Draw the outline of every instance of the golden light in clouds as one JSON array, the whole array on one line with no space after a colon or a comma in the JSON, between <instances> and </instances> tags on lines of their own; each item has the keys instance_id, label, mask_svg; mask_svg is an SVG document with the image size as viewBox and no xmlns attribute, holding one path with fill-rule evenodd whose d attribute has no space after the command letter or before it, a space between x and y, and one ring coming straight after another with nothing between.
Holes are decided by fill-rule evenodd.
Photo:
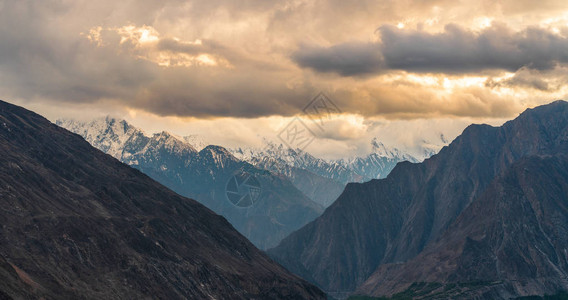
<instances>
[{"instance_id":1,"label":"golden light in clouds","mask_svg":"<svg viewBox=\"0 0 568 300\"><path fill-rule=\"evenodd\" d=\"M146 25L139 27L132 25L127 25L118 27L103 28L99 26L89 29L88 33L80 33L84 36L91 42L98 47L116 47L122 45L127 47L119 49L122 51L128 51L135 57L153 62L162 67L178 67L205 66L219 66L231 68L231 64L225 59L212 54L197 52L194 54L185 53L181 51L178 52L159 48L159 43L161 39L161 35L155 28ZM170 38L181 46L194 46L198 47L203 45L202 41L198 39L194 41L184 41L177 37ZM112 41L106 40L102 35L103 32L107 35L115 34L119 36L118 45L111 45Z\"/></svg>"},{"instance_id":2,"label":"golden light in clouds","mask_svg":"<svg viewBox=\"0 0 568 300\"><path fill-rule=\"evenodd\" d=\"M317 0L175 1L145 2L123 1L25 1L7 0L0 10L0 88L3 98L39 108L53 118L87 109L126 117L145 126L162 121L166 130L190 132L193 124L206 124L195 130L209 136L222 125L242 129L231 139L251 144L253 129L244 129L243 125L273 129L299 113L309 100L322 90L332 98L344 114L333 125L339 134L328 133L321 144L347 151L345 137L352 136L350 144L364 145L377 133L364 124L380 122L408 122L410 127L450 119L460 120L443 125L461 127L470 122L501 121L515 116L526 108L568 97L568 3L564 0L520 1L411 1L329 1ZM171 117L182 122L172 126ZM49 110L48 105L56 105L59 109ZM127 111L137 111L135 118ZM146 113L153 118L141 118Z\"/></svg>"},{"instance_id":3,"label":"golden light in clouds","mask_svg":"<svg viewBox=\"0 0 568 300\"><path fill-rule=\"evenodd\" d=\"M152 25L126 25L110 27L93 26L83 35L97 47L108 47L128 52L131 56L149 61L166 68L186 67L189 72L204 72L193 67L204 66L227 69L229 74L268 68L279 68L283 71L276 80L286 79L281 83L290 89L309 86L314 94L317 90L336 91L349 96L339 100L347 103L346 112L378 114L391 118L399 116L410 116L423 117L445 115L448 110L440 109L435 113L428 109L421 113L416 110L429 101L435 106L447 102L449 98L456 97L453 105L459 110L459 101L476 98L481 103L491 103L495 98L505 102L504 97L514 97L515 105L529 106L565 96L563 88L546 92L542 90L534 92L530 86L513 86L511 82L516 73L507 70L475 73L451 74L435 71L423 73L389 71L370 76L348 78L320 73L298 66L289 56L301 43L311 43L327 46L359 40L374 43L381 40L375 29L387 24L394 24L402 32L418 31L432 34L443 33L449 24L455 24L474 33L492 29L495 24L508 26L512 33L531 27L544 28L562 37L562 28L568 24L567 11L558 10L558 3L544 3L543 8L548 6L556 8L542 11L525 4L517 6L519 13L513 14L506 13L515 5L508 2L497 4L487 2L453 6L449 3L433 1L431 5L414 3L398 4L375 3L365 10L341 4L336 7L316 1L291 1L278 4L271 8L257 11L253 7L233 12L221 8L212 10L207 24L194 25L191 19L181 18L173 22L157 18ZM373 95L377 85L388 86L390 90L381 94L396 94L410 96L414 89L416 97L424 99L411 101L395 97L386 105L386 109L372 108ZM159 47L160 41L170 39L176 42L175 48L166 49ZM203 39L215 41L219 48L200 47ZM404 103L400 102L423 103L404 112ZM487 107L490 116L502 116L513 111L491 113L491 108ZM108 33L115 33L121 38L117 45L111 43L118 43ZM190 7L201 7L200 2L190 2ZM271 79L264 75L258 77L259 82ZM492 99L481 99L481 94L490 95ZM340 6L345 8L344 15L338 10ZM378 21L376 15L390 22ZM367 95L368 99L357 98L362 94ZM379 106L388 99L377 100ZM392 14L385 13L384 8L390 9ZM372 7L384 9L373 12ZM465 110L471 105L463 104ZM100 34L106 31L106 38ZM353 91L354 84L359 91ZM542 72L538 76L549 75ZM471 89L477 90L473 96ZM362 103L361 109L355 108ZM531 94L537 96L530 99ZM336 25L341 24L340 30Z\"/></svg>"}]
</instances>

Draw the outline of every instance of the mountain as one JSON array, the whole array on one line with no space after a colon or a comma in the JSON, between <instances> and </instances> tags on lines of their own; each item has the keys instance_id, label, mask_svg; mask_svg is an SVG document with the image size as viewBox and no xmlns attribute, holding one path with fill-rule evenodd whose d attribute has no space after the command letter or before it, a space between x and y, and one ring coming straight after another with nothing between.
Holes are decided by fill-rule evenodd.
<instances>
[{"instance_id":1,"label":"mountain","mask_svg":"<svg viewBox=\"0 0 568 300\"><path fill-rule=\"evenodd\" d=\"M364 179L362 176L353 172L344 166L334 162L330 162L313 156L307 152L288 148L281 144L276 144L268 143L264 149L260 150L248 148L239 148L230 150L235 156L252 164L268 170L273 170L279 173L285 173L285 168L292 167L298 169L302 169L325 178L328 178L340 183L345 184L349 182L358 182Z\"/></svg>"},{"instance_id":2,"label":"mountain","mask_svg":"<svg viewBox=\"0 0 568 300\"><path fill-rule=\"evenodd\" d=\"M222 146L208 146L198 151L184 139L165 132L148 135L124 121L106 117L88 122L81 122L69 120L58 120L57 124L82 136L95 147L136 168L178 193L187 197L193 198L227 219L240 232L262 250L277 245L282 238L314 219L322 213L323 207L310 199L295 187L285 176L272 174L265 170L253 166L236 158ZM259 183L259 194L254 204L244 206L234 205L228 197L228 182L241 174L248 174ZM246 191L241 191L246 196Z\"/></svg>"},{"instance_id":3,"label":"mountain","mask_svg":"<svg viewBox=\"0 0 568 300\"><path fill-rule=\"evenodd\" d=\"M504 172L497 176L481 196L466 209L440 239L426 248L419 256L403 264L389 264L382 266L358 289L358 293L370 295L390 295L404 291L417 282L427 282L444 283L423 294L424 298L441 293L438 297L453 298L467 298L507 299L525 295L553 294L568 288L568 256L566 252L568 245L568 157L563 154L551 156L528 156L517 161ZM457 282L462 284L458 289Z\"/></svg>"},{"instance_id":4,"label":"mountain","mask_svg":"<svg viewBox=\"0 0 568 300\"><path fill-rule=\"evenodd\" d=\"M372 152L366 156L327 161L313 156L307 152L303 151L290 149L284 146L270 143L262 150L241 147L229 150L235 157L248 162L260 168L265 169L277 174L281 174L289 178L292 183L312 200L326 207L335 201L349 182L362 182L386 177L398 162L405 161L418 162L417 158L396 148L390 148L373 138L372 145Z\"/></svg>"},{"instance_id":5,"label":"mountain","mask_svg":"<svg viewBox=\"0 0 568 300\"><path fill-rule=\"evenodd\" d=\"M333 160L326 160L315 157L308 152L290 149L281 144L268 143L264 149L240 148L229 149L235 157L265 169L284 174L291 168L301 169L320 176L345 184L352 182L362 182L386 177L398 162L405 161L418 162L435 154L446 142L441 134L442 141L435 145L423 141L419 147L412 151L420 154L417 158L407 152L409 151L387 146L375 138L371 142L371 151L369 155ZM444 144L438 147L440 143Z\"/></svg>"},{"instance_id":6,"label":"mountain","mask_svg":"<svg viewBox=\"0 0 568 300\"><path fill-rule=\"evenodd\" d=\"M388 146L374 137L371 142L371 152L365 156L360 156L344 159L335 160L332 162L341 165L365 179L358 182L367 181L373 179L381 179L387 177L389 174L399 162L408 161L414 163L420 162L430 157L438 152L443 147L449 145L445 137L441 132L438 137L435 134L433 139L430 135L429 140L423 139L416 142L414 146L406 146L402 145L402 148Z\"/></svg>"},{"instance_id":7,"label":"mountain","mask_svg":"<svg viewBox=\"0 0 568 300\"><path fill-rule=\"evenodd\" d=\"M345 168L355 173L368 180L385 178L399 162L405 161L414 162L418 162L418 159L407 153L396 148L391 148L386 146L375 138L371 141L372 148L372 152L366 156L362 157L357 157L349 159L343 159L335 161L335 163L345 166ZM436 153L434 152L429 153L428 157Z\"/></svg>"},{"instance_id":8,"label":"mountain","mask_svg":"<svg viewBox=\"0 0 568 300\"><path fill-rule=\"evenodd\" d=\"M303 276L333 294L350 294L368 280L371 275L375 278L381 278L381 267L387 264L406 262L416 257L428 246L440 239L468 208L480 198L496 178L517 162L529 156L566 154L568 150L568 102L558 101L551 104L527 110L518 117L500 127L485 125L471 125L448 146L444 147L439 153L421 163L402 162L398 164L386 178L363 183L349 183L341 196L318 218L283 240L279 246L269 251L270 255L294 272ZM360 291L375 291L375 286L368 282ZM528 295L528 292L517 290L518 295ZM428 271L417 267L416 272ZM558 278L559 274L549 274ZM568 199L566 194L561 201ZM549 291L541 289L542 294Z\"/></svg>"},{"instance_id":9,"label":"mountain","mask_svg":"<svg viewBox=\"0 0 568 300\"><path fill-rule=\"evenodd\" d=\"M178 195L137 170L92 147L83 138L51 123L42 117L25 109L0 101L0 211L0 299L203 299L207 298L226 299L324 299L324 294L316 288L288 272L271 260L242 236L224 219L195 201Z\"/></svg>"},{"instance_id":10,"label":"mountain","mask_svg":"<svg viewBox=\"0 0 568 300\"><path fill-rule=\"evenodd\" d=\"M317 158L306 152L291 149L284 146L284 145L269 144L264 149L260 150L248 148L242 148L230 149L231 153L240 159L246 161L259 168L271 171L272 173L284 175L301 191L311 199L316 202L326 207L336 200L343 190L347 182L356 182L366 179L338 163L330 163L322 159Z\"/></svg>"}]
</instances>

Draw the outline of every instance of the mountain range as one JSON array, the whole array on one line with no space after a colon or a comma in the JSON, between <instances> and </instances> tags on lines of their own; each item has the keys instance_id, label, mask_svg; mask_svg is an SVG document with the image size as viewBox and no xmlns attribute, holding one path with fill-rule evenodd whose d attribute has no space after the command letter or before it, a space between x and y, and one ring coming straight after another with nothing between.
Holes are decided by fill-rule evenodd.
<instances>
[{"instance_id":1,"label":"mountain range","mask_svg":"<svg viewBox=\"0 0 568 300\"><path fill-rule=\"evenodd\" d=\"M223 218L195 201L178 195L139 171L94 148L81 137L51 123L39 115L16 106L0 101L0 220L0 298L7 299L326 299L320 290L288 272L255 247Z\"/></svg>"},{"instance_id":2,"label":"mountain range","mask_svg":"<svg viewBox=\"0 0 568 300\"><path fill-rule=\"evenodd\" d=\"M291 149L284 146L268 143L264 149L239 148L229 150L239 159L246 161L259 168L271 171L272 173L284 175L301 191L311 199L325 207L329 206L341 193L348 182L360 182L368 179L356 173L339 163L329 162L313 156L307 152Z\"/></svg>"},{"instance_id":3,"label":"mountain range","mask_svg":"<svg viewBox=\"0 0 568 300\"><path fill-rule=\"evenodd\" d=\"M568 259L566 238L568 234L568 200L566 156L568 152L568 102L557 101L547 105L527 110L518 117L500 127L485 125L471 125L457 138L437 154L420 163L400 162L386 178L362 183L350 183L336 201L318 218L286 238L275 248L268 251L271 256L292 271L315 283L331 295L343 296L353 294L380 296L405 295L411 298L445 299L452 298L489 299L551 294L568 289Z\"/></svg>"},{"instance_id":4,"label":"mountain range","mask_svg":"<svg viewBox=\"0 0 568 300\"><path fill-rule=\"evenodd\" d=\"M165 132L149 134L123 120L109 117L105 117L86 122L66 119L57 120L56 124L80 135L95 147L144 172L154 179L182 195L193 198L225 217L244 235L258 247L264 249L275 246L287 235L315 218L340 195L348 182L361 182L384 177L400 161L407 160L415 162L417 159L395 148L390 148L373 139L373 152L367 156L334 161L328 161L315 157L308 153L269 143L264 149L241 148L231 149L206 144L202 138L196 135L181 137ZM232 176L243 170L259 179L262 187L261 201L247 208L237 207L228 200L226 194L226 184Z\"/></svg>"},{"instance_id":5,"label":"mountain range","mask_svg":"<svg viewBox=\"0 0 568 300\"><path fill-rule=\"evenodd\" d=\"M362 182L386 177L399 161L419 162L435 154L448 143L442 133L435 143L428 142L423 140L417 148L412 151L420 154L415 156L410 151L388 146L375 138L370 142L371 148L370 153L366 155L327 160L315 157L308 152L297 149L290 149L281 144L266 142L266 146L262 149L246 148L228 148L238 158L260 167L282 173L286 173L285 169L294 168L305 170L317 175L345 184L352 182Z\"/></svg>"},{"instance_id":6,"label":"mountain range","mask_svg":"<svg viewBox=\"0 0 568 300\"><path fill-rule=\"evenodd\" d=\"M375 138L371 142L371 150L369 154L362 156L357 156L331 160L326 160L315 157L308 152L297 149L290 149L281 144L267 143L263 149L245 148L230 148L229 151L238 158L266 170L287 176L294 185L314 201L326 207L333 203L341 193L348 182L363 182L375 179L385 178L400 161L419 162L431 156L448 143L442 133L438 139L430 142L423 140L412 151L414 155L410 154L410 149L402 150L395 147L389 147Z\"/></svg>"},{"instance_id":7,"label":"mountain range","mask_svg":"<svg viewBox=\"0 0 568 300\"><path fill-rule=\"evenodd\" d=\"M210 145L198 151L184 139L165 132L150 135L122 120L107 117L94 120L90 122L81 122L70 120L58 120L57 124L79 134L95 147L129 165L138 169L181 195L195 199L217 213L227 218L230 223L258 247L264 249L274 246L283 238L293 231L301 227L321 214L324 207L314 202L297 189L285 176L271 173L236 158L223 147ZM227 197L227 185L230 180L244 172L259 181L260 188L258 198L254 204L243 206L236 205Z\"/></svg>"},{"instance_id":8,"label":"mountain range","mask_svg":"<svg viewBox=\"0 0 568 300\"><path fill-rule=\"evenodd\" d=\"M568 291L568 102L560 101L530 109L500 127L472 124L450 144L423 161L375 142L377 157L402 159L385 178L366 180L351 163L326 161L305 153L276 146L261 153L231 150L216 146L193 147L187 138L180 138L165 132L149 135L123 121L110 118L99 119L87 124L73 121L58 122L81 135L73 134L22 108L0 101L0 199L4 202L0 211L0 298L44 299L49 298L151 298L324 299L324 292L282 268L237 232L226 220L199 203L179 195L149 177L173 187L181 193L202 196L200 200L246 226L239 228L253 237L259 228L282 235L262 245L276 244L299 220L316 219L289 235L267 253L287 269L320 287L329 295L339 298L355 295L401 299L511 299ZM324 208L305 196L310 190L342 183L339 176L361 176L359 182L348 183L338 198L318 218L316 213ZM233 216L228 207L245 213L243 219ZM90 146L88 141L121 161ZM380 169L362 168L373 174ZM305 217L312 208L316 216Z\"/></svg>"}]
</instances>

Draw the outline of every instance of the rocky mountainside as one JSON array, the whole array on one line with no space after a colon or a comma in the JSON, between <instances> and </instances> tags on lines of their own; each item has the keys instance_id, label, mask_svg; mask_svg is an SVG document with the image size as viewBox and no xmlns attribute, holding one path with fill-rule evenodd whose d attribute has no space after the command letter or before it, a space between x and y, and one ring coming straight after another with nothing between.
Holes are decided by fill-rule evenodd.
<instances>
[{"instance_id":1,"label":"rocky mountainside","mask_svg":"<svg viewBox=\"0 0 568 300\"><path fill-rule=\"evenodd\" d=\"M518 161L528 156L539 155L553 155L568 153L568 102L558 101L551 104L526 111L513 121L509 121L501 127L493 127L486 125L471 125L448 146L443 148L439 153L421 163L402 162L397 165L387 178L359 184L349 184L336 202L329 207L323 215L283 240L279 246L269 251L272 256L293 271L316 283L330 293L351 293L374 273L373 277L380 278L375 272L383 265L408 261L420 254L426 247L437 241L468 207L484 194L493 180Z\"/></svg>"},{"instance_id":2,"label":"rocky mountainside","mask_svg":"<svg viewBox=\"0 0 568 300\"><path fill-rule=\"evenodd\" d=\"M55 125L38 115L19 107L0 101L0 211L0 298L7 299L204 299L208 298L229 299L324 299L323 293L313 286L294 276L272 261L242 236L224 219L195 201L178 195L137 170L92 147L81 137Z\"/></svg>"},{"instance_id":3,"label":"rocky mountainside","mask_svg":"<svg viewBox=\"0 0 568 300\"><path fill-rule=\"evenodd\" d=\"M180 194L195 199L217 213L227 218L235 228L261 249L275 246L285 236L314 219L322 213L323 207L310 199L300 191L284 176L278 176L236 158L222 146L208 146L198 151L183 139L165 132L148 135L124 121L111 118L102 118L87 123L61 119L57 124L81 135L94 146L112 155L123 162L136 168ZM252 175L260 183L260 193L254 205L242 206L234 205L227 196L227 184L234 176L243 172Z\"/></svg>"},{"instance_id":4,"label":"rocky mountainside","mask_svg":"<svg viewBox=\"0 0 568 300\"><path fill-rule=\"evenodd\" d=\"M568 156L561 154L553 156L531 156L521 159L495 178L483 194L466 209L438 241L430 245L417 257L404 264L389 264L382 266L358 289L358 293L370 295L390 295L404 291L417 282L444 283L424 293L423 297L436 296L449 298L466 298L508 299L524 295L554 294L568 288L568 184Z\"/></svg>"}]
</instances>

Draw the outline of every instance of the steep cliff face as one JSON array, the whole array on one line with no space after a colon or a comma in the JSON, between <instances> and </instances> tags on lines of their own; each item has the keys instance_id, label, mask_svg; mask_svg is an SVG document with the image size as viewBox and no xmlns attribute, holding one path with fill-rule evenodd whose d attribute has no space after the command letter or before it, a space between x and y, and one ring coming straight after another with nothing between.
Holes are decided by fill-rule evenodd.
<instances>
[{"instance_id":1,"label":"steep cliff face","mask_svg":"<svg viewBox=\"0 0 568 300\"><path fill-rule=\"evenodd\" d=\"M418 164L399 163L387 178L362 184L350 184L334 204L320 217L288 237L277 247L268 251L272 256L291 270L308 278L329 292L351 292L362 283L382 264L406 261L418 255L425 246L439 238L442 234L471 203L481 195L495 178L522 157L533 155L549 155L568 152L568 102L557 101L551 104L526 111L517 118L497 128L486 125L471 125L448 146L443 148L440 153Z\"/></svg>"},{"instance_id":2,"label":"steep cliff face","mask_svg":"<svg viewBox=\"0 0 568 300\"><path fill-rule=\"evenodd\" d=\"M24 109L0 101L0 225L0 298L35 298L102 299L147 298L177 299L181 298L260 299L269 298L324 299L323 293L313 286L293 275L272 261L243 237L224 219L193 200L181 197L140 172L95 149L80 137L52 124L40 116Z\"/></svg>"},{"instance_id":3,"label":"steep cliff face","mask_svg":"<svg viewBox=\"0 0 568 300\"><path fill-rule=\"evenodd\" d=\"M552 294L568 289L568 189L568 156L558 155L540 157L532 156L521 159L496 178L481 196L469 206L438 240L430 245L417 257L404 264L389 264L382 266L358 289L358 293L370 295L390 295L403 291L416 282L442 283L439 287L424 295L426 297L438 293L449 297L510 298L519 296ZM473 282L477 282L476 286L467 286ZM463 284L461 289L452 288Z\"/></svg>"}]
</instances>

